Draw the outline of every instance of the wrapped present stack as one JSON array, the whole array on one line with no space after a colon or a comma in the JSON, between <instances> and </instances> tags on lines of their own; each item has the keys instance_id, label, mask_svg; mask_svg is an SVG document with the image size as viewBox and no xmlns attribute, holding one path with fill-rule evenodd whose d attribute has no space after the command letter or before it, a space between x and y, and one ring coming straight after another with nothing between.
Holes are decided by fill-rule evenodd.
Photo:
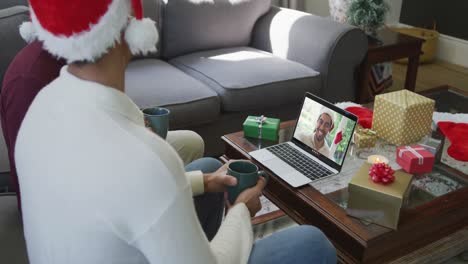
<instances>
[{"instance_id":1,"label":"wrapped present stack","mask_svg":"<svg viewBox=\"0 0 468 264\"><path fill-rule=\"evenodd\" d=\"M372 130L368 129L365 129L360 126L359 125L354 133L354 144L359 148L370 148L375 146L377 137L376 136L376 132Z\"/></svg>"},{"instance_id":2,"label":"wrapped present stack","mask_svg":"<svg viewBox=\"0 0 468 264\"><path fill-rule=\"evenodd\" d=\"M435 101L426 97L420 95L407 90L400 91L383 94L376 96L374 106L372 129L376 132L378 137L383 139L390 143L397 145L405 145L419 141L426 135L431 134L432 116L434 111Z\"/></svg>"},{"instance_id":3,"label":"wrapped present stack","mask_svg":"<svg viewBox=\"0 0 468 264\"><path fill-rule=\"evenodd\" d=\"M248 116L243 125L244 136L254 138L274 141L278 141L278 135L280 120L281 119L269 118L262 116Z\"/></svg>"},{"instance_id":4,"label":"wrapped present stack","mask_svg":"<svg viewBox=\"0 0 468 264\"><path fill-rule=\"evenodd\" d=\"M369 174L372 166L366 162L353 177L348 186L349 199L348 199L347 214L360 219L396 230L399 222L400 211L409 192L412 179L412 175L399 170L393 174L393 181L386 184L378 183L374 182Z\"/></svg>"}]
</instances>

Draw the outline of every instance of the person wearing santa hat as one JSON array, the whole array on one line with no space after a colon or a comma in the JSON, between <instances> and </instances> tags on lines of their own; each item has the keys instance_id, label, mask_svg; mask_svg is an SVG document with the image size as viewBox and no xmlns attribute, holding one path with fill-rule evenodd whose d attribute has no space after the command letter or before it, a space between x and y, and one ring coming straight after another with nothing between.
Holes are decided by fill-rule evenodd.
<instances>
[{"instance_id":1,"label":"person wearing santa hat","mask_svg":"<svg viewBox=\"0 0 468 264\"><path fill-rule=\"evenodd\" d=\"M185 173L182 161L166 141L146 129L141 111L125 94L124 73L131 56L155 51L158 35L154 22L143 17L141 0L30 0L31 21L20 28L21 35L28 40L39 40L48 52L67 61L68 65L61 69L59 77L41 90L32 103L21 125L16 142L15 157L22 197L24 231L30 263L284 263L336 263L335 249L323 234L315 227L303 226L280 232L253 244L251 217L261 209L259 197L266 182L261 176L257 185L242 192L229 209L221 226L212 241L208 241L196 216L192 196L206 192L223 192L226 185L236 185L236 179L226 175L226 165L218 168L216 172L205 175L200 171Z\"/></svg>"},{"instance_id":2,"label":"person wearing santa hat","mask_svg":"<svg viewBox=\"0 0 468 264\"><path fill-rule=\"evenodd\" d=\"M298 135L298 139L302 141L305 144L316 150L323 155L330 158L330 148L324 138L333 130L334 126L334 113L328 108L322 107L320 111L318 119L317 119L315 128L312 133L302 133Z\"/></svg>"},{"instance_id":3,"label":"person wearing santa hat","mask_svg":"<svg viewBox=\"0 0 468 264\"><path fill-rule=\"evenodd\" d=\"M20 126L27 111L30 105L39 91L58 77L61 68L65 65L65 61L54 57L44 50L40 41L34 41L22 49L15 57L8 67L4 77L4 81L1 88L0 105L0 111L1 127L7 148L10 167L9 175L12 188L16 193L18 208L21 214L20 201L21 195L18 183L14 157L14 150L16 139ZM200 170L200 160L203 156L205 145L201 136L194 131L186 130L173 130L168 132L166 140L176 151L186 166L186 171L196 170ZM198 216L202 219L206 219L207 214L214 215L212 211L215 210L219 212L219 215L223 215L224 210L223 193L207 193L207 194L196 196L194 200ZM203 229L209 238L214 236L215 232L219 226L221 222L208 221L204 221ZM219 161L211 160L211 162L219 164ZM203 159L203 164L206 164L206 159Z\"/></svg>"}]
</instances>

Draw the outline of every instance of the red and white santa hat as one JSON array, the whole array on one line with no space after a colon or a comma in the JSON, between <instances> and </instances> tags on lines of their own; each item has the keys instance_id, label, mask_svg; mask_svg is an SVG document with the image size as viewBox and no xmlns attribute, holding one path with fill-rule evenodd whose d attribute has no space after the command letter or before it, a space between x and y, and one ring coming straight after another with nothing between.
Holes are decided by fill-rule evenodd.
<instances>
[{"instance_id":1,"label":"red and white santa hat","mask_svg":"<svg viewBox=\"0 0 468 264\"><path fill-rule=\"evenodd\" d=\"M143 10L141 0L29 0L31 21L23 23L20 28L20 34L28 43L37 39L43 42L43 47L52 54L65 59L69 62L80 61L94 61L103 55L121 39L121 35L124 30L124 37L133 55L155 52L159 36L154 20L143 18ZM132 9L134 17L130 18Z\"/></svg>"}]
</instances>

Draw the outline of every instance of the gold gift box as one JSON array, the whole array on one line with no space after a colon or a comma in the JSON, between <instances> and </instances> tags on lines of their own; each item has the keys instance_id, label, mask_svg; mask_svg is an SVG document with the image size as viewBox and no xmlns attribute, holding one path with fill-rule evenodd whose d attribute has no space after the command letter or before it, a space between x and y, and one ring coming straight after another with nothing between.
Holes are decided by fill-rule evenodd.
<instances>
[{"instance_id":1,"label":"gold gift box","mask_svg":"<svg viewBox=\"0 0 468 264\"><path fill-rule=\"evenodd\" d=\"M375 146L377 137L376 136L376 132L372 130L368 129L365 129L359 126L358 126L354 134L354 144L359 148L370 148Z\"/></svg>"},{"instance_id":2,"label":"gold gift box","mask_svg":"<svg viewBox=\"0 0 468 264\"><path fill-rule=\"evenodd\" d=\"M416 142L431 132L432 118L434 110L435 101L426 97L420 95L407 90L399 91L378 95L375 99L372 130L376 132L378 137L383 139L390 143L397 145L405 145Z\"/></svg>"},{"instance_id":3,"label":"gold gift box","mask_svg":"<svg viewBox=\"0 0 468 264\"><path fill-rule=\"evenodd\" d=\"M407 196L412 179L412 175L399 170L394 173L395 179L393 183L386 185L375 183L369 178L369 174L370 164L365 163L353 177L348 186L349 197L348 199L347 214L364 220L373 223L396 230L398 225L400 210Z\"/></svg>"}]
</instances>

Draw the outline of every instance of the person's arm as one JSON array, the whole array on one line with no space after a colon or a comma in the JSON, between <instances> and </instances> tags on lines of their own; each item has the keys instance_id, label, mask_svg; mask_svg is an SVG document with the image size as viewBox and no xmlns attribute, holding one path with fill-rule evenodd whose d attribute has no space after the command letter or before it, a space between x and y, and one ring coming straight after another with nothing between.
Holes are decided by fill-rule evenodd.
<instances>
[{"instance_id":1,"label":"person's arm","mask_svg":"<svg viewBox=\"0 0 468 264\"><path fill-rule=\"evenodd\" d=\"M122 205L120 199L103 199L112 205L101 206L110 213L102 213L111 216L107 222L111 224L110 228L121 239L140 252L146 258L148 263L191 263L210 264L222 259L220 263L239 264L248 259L252 245L252 231L249 217L260 209L252 201L260 203L258 197L264 184L249 192L245 191L239 195L237 203L228 213L211 246L203 231L196 213L191 190L191 186L187 180L185 170L182 163L175 150L168 145L163 139L156 137L147 130L138 125L134 131L135 135L134 139L142 144L131 143L125 153L130 161L125 171L134 173L127 184L121 183L118 197L125 197L125 210L120 210ZM119 208L117 217L114 208ZM230 245L227 249L221 245ZM136 192L130 196L129 191ZM130 148L135 148L133 153Z\"/></svg>"},{"instance_id":2,"label":"person's arm","mask_svg":"<svg viewBox=\"0 0 468 264\"><path fill-rule=\"evenodd\" d=\"M193 196L195 196L203 194L205 192L204 183L204 173L203 175L202 171L189 171L191 172L186 172L185 174L190 185L192 190Z\"/></svg>"},{"instance_id":3,"label":"person's arm","mask_svg":"<svg viewBox=\"0 0 468 264\"><path fill-rule=\"evenodd\" d=\"M192 189L193 196L201 195L205 192L204 185L204 176L202 172L203 171L197 170L199 171L194 171L186 172L185 175ZM147 123L145 118L145 126L150 132L155 133L152 129Z\"/></svg>"},{"instance_id":4,"label":"person's arm","mask_svg":"<svg viewBox=\"0 0 468 264\"><path fill-rule=\"evenodd\" d=\"M203 175L202 171L189 171L191 172L186 172L186 174L185 175L192 188L193 197L194 196L200 195L205 192L204 187L204 182ZM146 129L147 129L153 133L155 133L152 129L148 124L145 118L145 125Z\"/></svg>"},{"instance_id":5,"label":"person's arm","mask_svg":"<svg viewBox=\"0 0 468 264\"><path fill-rule=\"evenodd\" d=\"M192 263L199 264L221 263L232 264L247 263L253 243L253 235L251 225L251 218L261 207L259 197L267 181L261 178L255 187L250 188L241 193L237 199L235 205L229 209L226 217L210 245L199 223L194 207L189 184L177 181L186 187L181 188L176 185L176 189L170 191L165 187L159 195L167 198L167 203L163 206L164 210L156 215L149 228L145 228L145 232L133 240L132 245L141 250L150 263ZM179 178L173 174L172 178ZM172 177L163 177L167 179ZM152 194L156 195L153 190Z\"/></svg>"},{"instance_id":6,"label":"person's arm","mask_svg":"<svg viewBox=\"0 0 468 264\"><path fill-rule=\"evenodd\" d=\"M204 174L200 171L194 171L186 172L185 174L192 188L193 197L204 193L205 192L224 192L227 185L228 186L233 186L237 184L237 180L234 177L227 175L227 168L231 160L216 171L216 172Z\"/></svg>"},{"instance_id":7,"label":"person's arm","mask_svg":"<svg viewBox=\"0 0 468 264\"><path fill-rule=\"evenodd\" d=\"M216 236L210 244L207 239L199 223L194 209L192 197L190 195L189 187L176 194L171 202L164 211L152 224L146 231L130 243L140 250L145 256L149 263L180 263L209 264L214 263L233 264L246 263L249 257L253 241L252 229L251 228L249 211L244 203L240 203L230 209Z\"/></svg>"},{"instance_id":8,"label":"person's arm","mask_svg":"<svg viewBox=\"0 0 468 264\"><path fill-rule=\"evenodd\" d=\"M247 263L253 243L253 234L251 224L251 218L248 209L244 203L239 203L230 209L225 219L218 232L211 242L211 247L218 263Z\"/></svg>"},{"instance_id":9,"label":"person's arm","mask_svg":"<svg viewBox=\"0 0 468 264\"><path fill-rule=\"evenodd\" d=\"M253 217L261 208L260 196L267 182L264 177L260 177L256 185L243 191L237 198L234 207L230 206L229 201L227 204L229 209L228 214L223 225L220 229L211 243L212 248L219 263L224 263L224 259L231 259L241 261L238 263L247 263L250 254L242 254L245 252L250 252L253 241L253 235L251 231L251 223L250 217ZM241 252L240 259L233 258L231 254L237 252ZM237 233L240 231L238 230L246 232Z\"/></svg>"}]
</instances>

